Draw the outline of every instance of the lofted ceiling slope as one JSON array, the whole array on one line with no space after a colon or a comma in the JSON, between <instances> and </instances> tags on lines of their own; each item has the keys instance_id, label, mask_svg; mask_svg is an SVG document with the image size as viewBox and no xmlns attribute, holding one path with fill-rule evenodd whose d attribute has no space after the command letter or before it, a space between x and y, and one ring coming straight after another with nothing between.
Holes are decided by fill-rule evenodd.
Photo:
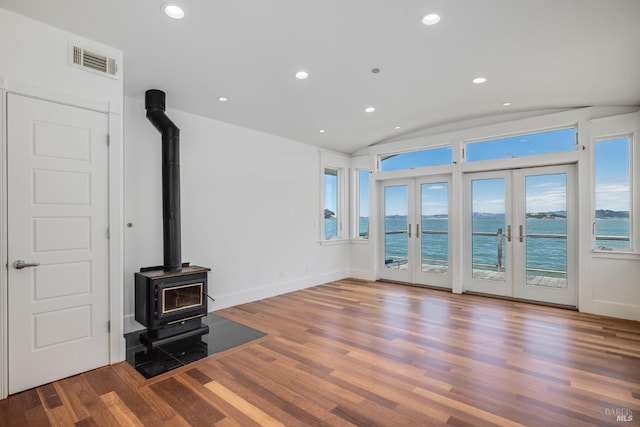
<instances>
[{"instance_id":1,"label":"lofted ceiling slope","mask_svg":"<svg viewBox=\"0 0 640 427\"><path fill-rule=\"evenodd\" d=\"M172 20L162 13L163 0L0 0L1 7L125 51L124 95L142 99L146 89L157 88L166 91L168 107L346 153L431 126L485 116L531 110L598 105L640 106L640 0L401 0L328 0L318 1L284 0L237 0L231 1L175 0L186 11L183 20ZM440 23L430 26L422 25L422 17L430 12L441 15ZM293 74L302 69L310 74L306 80L297 80ZM472 84L472 80L480 75L488 80L485 84ZM228 102L218 102L220 96L228 97ZM364 112L371 105L375 112Z\"/></svg>"}]
</instances>

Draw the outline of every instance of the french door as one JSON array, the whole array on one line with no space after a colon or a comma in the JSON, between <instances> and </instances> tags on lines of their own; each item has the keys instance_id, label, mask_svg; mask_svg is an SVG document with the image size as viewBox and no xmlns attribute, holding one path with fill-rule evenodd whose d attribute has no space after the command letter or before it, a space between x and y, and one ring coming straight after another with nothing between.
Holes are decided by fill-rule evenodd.
<instances>
[{"instance_id":1,"label":"french door","mask_svg":"<svg viewBox=\"0 0 640 427\"><path fill-rule=\"evenodd\" d=\"M465 245L464 290L571 306L577 306L576 261L576 234L575 165L558 166L475 173L466 175L466 192L464 212L465 222Z\"/></svg>"},{"instance_id":2,"label":"french door","mask_svg":"<svg viewBox=\"0 0 640 427\"><path fill-rule=\"evenodd\" d=\"M382 211L382 241L379 259L380 265L380 278L389 280L447 288L451 288L450 261L450 248L449 201L450 177L430 177L428 178L398 180L385 182L381 187Z\"/></svg>"}]
</instances>

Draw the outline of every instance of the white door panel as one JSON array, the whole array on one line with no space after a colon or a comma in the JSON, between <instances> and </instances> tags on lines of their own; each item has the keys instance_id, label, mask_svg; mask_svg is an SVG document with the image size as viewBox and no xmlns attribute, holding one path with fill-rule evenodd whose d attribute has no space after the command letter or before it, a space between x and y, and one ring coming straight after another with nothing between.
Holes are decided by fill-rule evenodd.
<instances>
[{"instance_id":1,"label":"white door panel","mask_svg":"<svg viewBox=\"0 0 640 427\"><path fill-rule=\"evenodd\" d=\"M9 94L7 98L8 186L8 252L9 264L8 279L9 301L9 392L13 393L108 364L109 360L108 305L108 148L107 143L108 119L106 114L16 95ZM12 266L17 259L40 265L19 269Z\"/></svg>"}]
</instances>

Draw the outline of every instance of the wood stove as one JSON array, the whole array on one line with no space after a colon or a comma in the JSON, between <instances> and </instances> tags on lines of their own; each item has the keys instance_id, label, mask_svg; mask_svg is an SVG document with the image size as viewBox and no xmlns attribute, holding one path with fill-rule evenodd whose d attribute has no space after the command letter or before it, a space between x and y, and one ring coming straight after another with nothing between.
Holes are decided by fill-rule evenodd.
<instances>
[{"instance_id":1,"label":"wood stove","mask_svg":"<svg viewBox=\"0 0 640 427\"><path fill-rule=\"evenodd\" d=\"M185 264L179 272L165 272L162 267L143 268L139 273L135 273L135 298L136 302L135 319L149 328L146 333L141 334L140 338L141 342L149 347L153 347L187 337L208 333L208 327L201 324L201 318L207 314L207 279L209 268L197 266L190 266Z\"/></svg>"},{"instance_id":2,"label":"wood stove","mask_svg":"<svg viewBox=\"0 0 640 427\"><path fill-rule=\"evenodd\" d=\"M165 115L165 93L159 90L154 89L146 91L145 98L146 116L162 135L162 189L164 266L142 268L139 273L135 273L135 320L147 327L147 332L140 335L141 342L150 348L189 337L208 333L208 326L202 325L201 318L207 314L207 276L210 269L205 267L193 266L181 263L180 184L179 151L179 128Z\"/></svg>"}]
</instances>

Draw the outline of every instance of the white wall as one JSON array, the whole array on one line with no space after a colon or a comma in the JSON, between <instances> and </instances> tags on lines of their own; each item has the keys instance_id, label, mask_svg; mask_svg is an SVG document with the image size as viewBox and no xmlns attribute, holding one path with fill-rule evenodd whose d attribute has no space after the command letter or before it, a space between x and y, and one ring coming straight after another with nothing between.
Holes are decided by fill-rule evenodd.
<instances>
[{"instance_id":1,"label":"white wall","mask_svg":"<svg viewBox=\"0 0 640 427\"><path fill-rule=\"evenodd\" d=\"M634 144L632 148L633 175L631 179L631 187L633 193L631 227L632 233L635 238L635 250L629 253L593 250L590 239L591 225L594 220L589 216L583 221L580 262L582 263L580 309L592 313L635 320L640 320L640 116L640 112L598 118L590 121L582 141L585 147L581 161L581 180L582 188L580 192L581 202L581 214L587 212L591 214L591 202L593 195L587 193L591 188L592 155L594 142L603 139L609 139L613 136L630 135Z\"/></svg>"},{"instance_id":2,"label":"white wall","mask_svg":"<svg viewBox=\"0 0 640 427\"><path fill-rule=\"evenodd\" d=\"M99 101L112 103L112 109L120 109L122 104L123 88L122 79L112 79L79 69L68 65L68 48L70 42L75 42L84 47L90 48L115 58L122 68L122 52L118 50L69 33L0 8L0 79L4 81L4 89L24 90L25 85L31 89L37 89L42 96L72 96L85 99L91 102Z\"/></svg>"},{"instance_id":3,"label":"white wall","mask_svg":"<svg viewBox=\"0 0 640 427\"><path fill-rule=\"evenodd\" d=\"M320 153L318 148L289 140L168 108L166 113L181 130L181 162L182 261L212 268L209 278L209 293L217 301L209 305L210 311L287 292L349 276L349 244L320 245ZM162 241L161 185L161 141L159 132L146 120L143 101L125 97L125 224L131 223L132 227L125 227L125 310L130 330L138 326L131 318L134 308L133 274L141 267L163 264ZM167 106L171 106L171 94L167 93Z\"/></svg>"},{"instance_id":4,"label":"white wall","mask_svg":"<svg viewBox=\"0 0 640 427\"><path fill-rule=\"evenodd\" d=\"M640 321L640 255L629 259L619 259L623 257L601 257L593 256L589 264L589 268L593 290L591 296L591 307L587 312Z\"/></svg>"}]
</instances>

